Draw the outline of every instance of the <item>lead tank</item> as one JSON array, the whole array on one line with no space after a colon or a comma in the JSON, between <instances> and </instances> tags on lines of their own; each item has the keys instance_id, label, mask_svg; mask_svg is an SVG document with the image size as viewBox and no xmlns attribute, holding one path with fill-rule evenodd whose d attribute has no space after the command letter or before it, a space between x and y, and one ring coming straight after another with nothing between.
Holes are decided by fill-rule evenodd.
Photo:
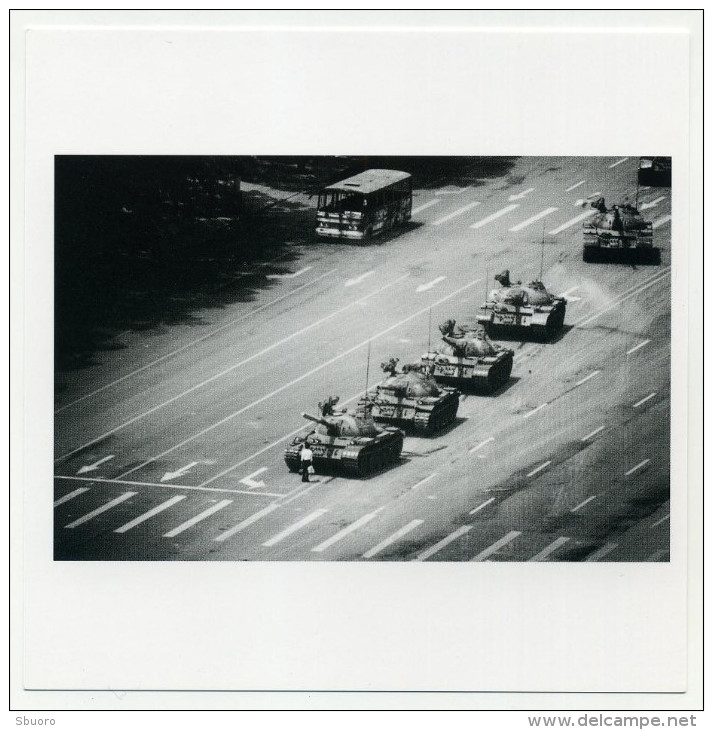
<instances>
[{"instance_id":1,"label":"lead tank","mask_svg":"<svg viewBox=\"0 0 713 730\"><path fill-rule=\"evenodd\" d=\"M549 293L541 281L532 281L524 286L521 281L511 282L509 269L494 277L501 286L491 291L476 320L484 327L487 334L492 335L499 331L510 330L522 334L526 332L539 339L552 339L563 327L566 310L566 298L555 296Z\"/></svg>"},{"instance_id":2,"label":"lead tank","mask_svg":"<svg viewBox=\"0 0 713 730\"><path fill-rule=\"evenodd\" d=\"M651 222L644 220L637 208L628 204L615 205L607 209L604 198L600 198L590 205L599 211L583 224L583 261L588 262L601 261L651 263L660 264L660 249L653 247L653 230Z\"/></svg>"},{"instance_id":3,"label":"lead tank","mask_svg":"<svg viewBox=\"0 0 713 730\"><path fill-rule=\"evenodd\" d=\"M387 362L381 364L382 369L388 376L385 380L367 393L360 403L371 407L373 416L376 421L414 430L416 433L429 434L441 430L455 421L459 404L459 392L454 388L441 386L417 364L406 364L397 372L398 358L390 358Z\"/></svg>"},{"instance_id":4,"label":"lead tank","mask_svg":"<svg viewBox=\"0 0 713 730\"><path fill-rule=\"evenodd\" d=\"M508 381L512 370L514 351L491 342L482 328L471 330L463 328L456 328L455 320L450 319L439 326L442 336L442 343L435 350L424 355L421 362L425 371L433 376L437 382L454 385L463 389L492 393Z\"/></svg>"},{"instance_id":5,"label":"lead tank","mask_svg":"<svg viewBox=\"0 0 713 730\"><path fill-rule=\"evenodd\" d=\"M321 416L317 417L306 413L301 413L304 418L318 425L306 435L296 437L287 448L284 455L285 461L290 471L297 473L300 469L300 453L305 443L313 452L313 465L316 472L337 468L350 476L363 476L399 461L403 446L404 434L399 428L378 426L368 408L359 408L352 412L334 412L333 406L339 398L331 398L324 403L319 404Z\"/></svg>"}]
</instances>

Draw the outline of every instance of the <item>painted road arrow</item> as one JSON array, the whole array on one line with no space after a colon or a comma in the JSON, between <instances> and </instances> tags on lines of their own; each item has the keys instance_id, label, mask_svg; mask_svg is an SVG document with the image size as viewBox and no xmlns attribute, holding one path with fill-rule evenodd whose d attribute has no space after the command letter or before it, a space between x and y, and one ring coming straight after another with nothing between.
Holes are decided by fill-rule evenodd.
<instances>
[{"instance_id":1,"label":"painted road arrow","mask_svg":"<svg viewBox=\"0 0 713 730\"><path fill-rule=\"evenodd\" d=\"M245 485L252 489L265 487L265 483L262 481L256 481L252 479L268 469L264 467L259 469L243 479L240 480L240 483Z\"/></svg>"},{"instance_id":2,"label":"painted road arrow","mask_svg":"<svg viewBox=\"0 0 713 730\"><path fill-rule=\"evenodd\" d=\"M416 290L418 292L422 292L430 289L437 284L446 278L445 276L441 276L428 283L418 286Z\"/></svg>"},{"instance_id":3,"label":"painted road arrow","mask_svg":"<svg viewBox=\"0 0 713 730\"><path fill-rule=\"evenodd\" d=\"M265 278L274 279L291 279L296 277L304 273L313 267L309 266L303 268L298 271L291 274L270 274Z\"/></svg>"},{"instance_id":4,"label":"painted road arrow","mask_svg":"<svg viewBox=\"0 0 713 730\"><path fill-rule=\"evenodd\" d=\"M355 285L359 283L371 275L376 273L372 270L352 279L345 281L345 287L349 287Z\"/></svg>"},{"instance_id":5,"label":"painted road arrow","mask_svg":"<svg viewBox=\"0 0 713 730\"><path fill-rule=\"evenodd\" d=\"M664 200L665 200L665 196L662 196L650 202L644 203L641 204L640 209L641 211L654 207Z\"/></svg>"},{"instance_id":6,"label":"painted road arrow","mask_svg":"<svg viewBox=\"0 0 713 730\"><path fill-rule=\"evenodd\" d=\"M523 199L526 196L531 192L535 190L535 188L530 188L518 194L510 195L508 199L511 202L517 200Z\"/></svg>"},{"instance_id":7,"label":"painted road arrow","mask_svg":"<svg viewBox=\"0 0 713 730\"><path fill-rule=\"evenodd\" d=\"M77 473L78 475L92 471L98 469L100 465L116 457L114 455L110 455L99 460L93 464L81 467Z\"/></svg>"},{"instance_id":8,"label":"painted road arrow","mask_svg":"<svg viewBox=\"0 0 713 730\"><path fill-rule=\"evenodd\" d=\"M161 477L160 482L166 482L185 475L188 471L200 462L193 462L185 466L174 472L167 472Z\"/></svg>"}]
</instances>

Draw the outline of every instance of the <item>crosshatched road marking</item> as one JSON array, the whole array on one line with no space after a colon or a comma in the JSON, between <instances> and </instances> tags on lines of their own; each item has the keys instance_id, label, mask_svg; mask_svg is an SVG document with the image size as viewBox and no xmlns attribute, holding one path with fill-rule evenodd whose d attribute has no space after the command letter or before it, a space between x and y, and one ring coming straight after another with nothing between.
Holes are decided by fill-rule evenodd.
<instances>
[{"instance_id":1,"label":"crosshatched road marking","mask_svg":"<svg viewBox=\"0 0 713 730\"><path fill-rule=\"evenodd\" d=\"M273 537L262 544L265 547L269 547L273 546L282 540L300 529L320 517L328 511L327 509L318 509L297 522L291 525Z\"/></svg>"},{"instance_id":2,"label":"crosshatched road marking","mask_svg":"<svg viewBox=\"0 0 713 730\"><path fill-rule=\"evenodd\" d=\"M560 537L528 560L531 562L543 561L551 554L571 539L568 537Z\"/></svg>"},{"instance_id":3,"label":"crosshatched road marking","mask_svg":"<svg viewBox=\"0 0 713 730\"><path fill-rule=\"evenodd\" d=\"M543 470L552 463L550 459L542 464L526 475L528 477L530 477L534 475Z\"/></svg>"},{"instance_id":4,"label":"crosshatched road marking","mask_svg":"<svg viewBox=\"0 0 713 730\"><path fill-rule=\"evenodd\" d=\"M228 539L237 533L245 529L263 517L278 509L279 505L274 503L272 503L265 508L252 515L233 527L217 536L214 540L218 542L222 542Z\"/></svg>"},{"instance_id":5,"label":"crosshatched road marking","mask_svg":"<svg viewBox=\"0 0 713 730\"><path fill-rule=\"evenodd\" d=\"M366 524L376 517L379 512L385 508L381 507L373 512L365 515L341 530L334 535L310 550L313 552L322 552L332 545Z\"/></svg>"},{"instance_id":6,"label":"crosshatched road marking","mask_svg":"<svg viewBox=\"0 0 713 730\"><path fill-rule=\"evenodd\" d=\"M221 501L200 513L162 536L168 538L173 537L179 534L207 518L216 512L226 507L232 503L232 500L221 500Z\"/></svg>"},{"instance_id":7,"label":"crosshatched road marking","mask_svg":"<svg viewBox=\"0 0 713 730\"><path fill-rule=\"evenodd\" d=\"M53 506L56 507L67 502L84 493L90 490L88 487L81 487L60 498L54 502Z\"/></svg>"},{"instance_id":8,"label":"crosshatched road marking","mask_svg":"<svg viewBox=\"0 0 713 730\"><path fill-rule=\"evenodd\" d=\"M670 515L667 515L657 521L650 526L650 529L653 529L664 522L670 519Z\"/></svg>"},{"instance_id":9,"label":"crosshatched road marking","mask_svg":"<svg viewBox=\"0 0 713 730\"><path fill-rule=\"evenodd\" d=\"M478 229L516 209L519 207L519 204L511 204L485 218L478 221L469 227L473 229Z\"/></svg>"},{"instance_id":10,"label":"crosshatched road marking","mask_svg":"<svg viewBox=\"0 0 713 730\"><path fill-rule=\"evenodd\" d=\"M180 495L173 497L136 518L127 523L119 528L114 530L115 533L124 533L136 526L183 500L185 496Z\"/></svg>"},{"instance_id":11,"label":"crosshatched road marking","mask_svg":"<svg viewBox=\"0 0 713 730\"><path fill-rule=\"evenodd\" d=\"M432 225L440 225L465 212L481 204L480 201L474 201L458 209L447 215L432 222Z\"/></svg>"},{"instance_id":12,"label":"crosshatched road marking","mask_svg":"<svg viewBox=\"0 0 713 730\"><path fill-rule=\"evenodd\" d=\"M113 500L70 523L64 526L67 528L73 528L82 524L125 501L138 494L134 492L126 492Z\"/></svg>"},{"instance_id":13,"label":"crosshatched road marking","mask_svg":"<svg viewBox=\"0 0 713 730\"><path fill-rule=\"evenodd\" d=\"M626 352L626 355L629 355L633 353L651 342L651 341L652 340L648 339L644 341L635 346Z\"/></svg>"},{"instance_id":14,"label":"crosshatched road marking","mask_svg":"<svg viewBox=\"0 0 713 730\"><path fill-rule=\"evenodd\" d=\"M582 443L583 442L588 440L600 432L605 429L605 426L601 426L596 429L581 439Z\"/></svg>"},{"instance_id":15,"label":"crosshatched road marking","mask_svg":"<svg viewBox=\"0 0 713 730\"><path fill-rule=\"evenodd\" d=\"M613 163L608 166L610 169L615 167L621 164L629 159L628 157L624 157Z\"/></svg>"},{"instance_id":16,"label":"crosshatched road marking","mask_svg":"<svg viewBox=\"0 0 713 730\"><path fill-rule=\"evenodd\" d=\"M438 199L434 199L416 208L412 209L412 216L432 206L441 202L442 201Z\"/></svg>"},{"instance_id":17,"label":"crosshatched road marking","mask_svg":"<svg viewBox=\"0 0 713 730\"><path fill-rule=\"evenodd\" d=\"M548 235L556 235L563 231L593 215L599 211L593 207L591 210L588 210L581 214L567 221L558 227L548 232Z\"/></svg>"},{"instance_id":18,"label":"crosshatched road marking","mask_svg":"<svg viewBox=\"0 0 713 730\"><path fill-rule=\"evenodd\" d=\"M631 469L625 473L625 476L628 476L639 470L649 463L651 459L645 459L645 460L641 462Z\"/></svg>"},{"instance_id":19,"label":"crosshatched road marking","mask_svg":"<svg viewBox=\"0 0 713 730\"><path fill-rule=\"evenodd\" d=\"M516 232L521 230L535 222L545 217L558 210L558 207L549 207L537 214L527 219L521 223L509 229L510 232Z\"/></svg>"},{"instance_id":20,"label":"crosshatched road marking","mask_svg":"<svg viewBox=\"0 0 713 730\"><path fill-rule=\"evenodd\" d=\"M446 546L472 529L472 525L466 525L459 528L441 540L437 543L420 554L413 560L417 561L424 561Z\"/></svg>"},{"instance_id":21,"label":"crosshatched road marking","mask_svg":"<svg viewBox=\"0 0 713 730\"><path fill-rule=\"evenodd\" d=\"M475 557L471 559L471 562L480 562L484 561L502 547L515 539L522 534L520 531L511 531L502 538L494 543L490 546L479 553Z\"/></svg>"},{"instance_id":22,"label":"crosshatched road marking","mask_svg":"<svg viewBox=\"0 0 713 730\"><path fill-rule=\"evenodd\" d=\"M596 495L592 495L579 504L573 508L572 507L571 512L575 512L577 511L593 500L596 499Z\"/></svg>"},{"instance_id":23,"label":"crosshatched road marking","mask_svg":"<svg viewBox=\"0 0 713 730\"><path fill-rule=\"evenodd\" d=\"M365 558L371 558L380 552L423 523L424 521L419 519L415 519L369 550L362 556Z\"/></svg>"},{"instance_id":24,"label":"crosshatched road marking","mask_svg":"<svg viewBox=\"0 0 713 730\"><path fill-rule=\"evenodd\" d=\"M655 397L657 394L655 391L633 405L633 408L636 408L640 406L649 400Z\"/></svg>"},{"instance_id":25,"label":"crosshatched road marking","mask_svg":"<svg viewBox=\"0 0 713 730\"><path fill-rule=\"evenodd\" d=\"M594 562L598 561L618 547L618 544L613 542L609 542L589 555L585 560L585 562Z\"/></svg>"},{"instance_id":26,"label":"crosshatched road marking","mask_svg":"<svg viewBox=\"0 0 713 730\"><path fill-rule=\"evenodd\" d=\"M652 228L655 229L662 226L667 223L671 220L671 215L666 215L659 219L658 219L652 223Z\"/></svg>"}]
</instances>

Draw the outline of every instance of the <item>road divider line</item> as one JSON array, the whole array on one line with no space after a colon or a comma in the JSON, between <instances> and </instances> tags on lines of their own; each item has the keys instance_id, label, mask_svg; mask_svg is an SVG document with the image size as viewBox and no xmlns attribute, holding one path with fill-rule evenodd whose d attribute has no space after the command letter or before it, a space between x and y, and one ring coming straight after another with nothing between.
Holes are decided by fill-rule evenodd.
<instances>
[{"instance_id":1,"label":"road divider line","mask_svg":"<svg viewBox=\"0 0 713 730\"><path fill-rule=\"evenodd\" d=\"M200 343L222 331L247 318L254 315L296 293L302 289L313 284L334 273L338 269L332 269L313 280L303 284L289 292L245 314L222 325L203 336L121 377L55 410L55 414L59 413L144 371Z\"/></svg>"},{"instance_id":2,"label":"road divider line","mask_svg":"<svg viewBox=\"0 0 713 730\"><path fill-rule=\"evenodd\" d=\"M597 434L605 429L605 426L601 426L596 429L581 439L582 443L588 440Z\"/></svg>"},{"instance_id":3,"label":"road divider line","mask_svg":"<svg viewBox=\"0 0 713 730\"><path fill-rule=\"evenodd\" d=\"M596 499L596 495L592 495L573 508L572 507L571 512L576 512L593 500Z\"/></svg>"},{"instance_id":4,"label":"road divider line","mask_svg":"<svg viewBox=\"0 0 713 730\"><path fill-rule=\"evenodd\" d=\"M67 502L88 491L89 491L89 487L81 487L58 499L59 500L54 501L53 506L56 507Z\"/></svg>"},{"instance_id":5,"label":"road divider line","mask_svg":"<svg viewBox=\"0 0 713 730\"><path fill-rule=\"evenodd\" d=\"M329 366L373 341L400 327L404 324L460 294L463 291L481 282L483 278L472 281L433 303L422 308L409 316L364 340L309 371L229 415L219 421L177 444L158 455L145 461L119 477L123 478L127 474L142 468L220 426L225 424L246 411L268 400L278 394ZM288 435L248 457L212 478L203 482L200 486L204 486L248 461L289 437ZM292 433L297 433L303 429L299 428Z\"/></svg>"},{"instance_id":6,"label":"road divider line","mask_svg":"<svg viewBox=\"0 0 713 730\"><path fill-rule=\"evenodd\" d=\"M652 228L655 229L662 226L670 221L672 217L671 215L666 215L659 219L658 219L652 223Z\"/></svg>"},{"instance_id":7,"label":"road divider line","mask_svg":"<svg viewBox=\"0 0 713 730\"><path fill-rule=\"evenodd\" d=\"M420 554L413 560L417 561L424 561L472 529L472 525L466 525L459 528L441 540L437 543Z\"/></svg>"},{"instance_id":8,"label":"road divider line","mask_svg":"<svg viewBox=\"0 0 713 730\"><path fill-rule=\"evenodd\" d=\"M425 483L429 481L436 476L437 472L434 472L428 476L418 482L411 487L411 489L415 489Z\"/></svg>"},{"instance_id":9,"label":"road divider line","mask_svg":"<svg viewBox=\"0 0 713 730\"><path fill-rule=\"evenodd\" d=\"M626 472L625 471L625 476L629 476L639 470L645 466L649 463L650 463L650 459L645 459L645 460L641 462Z\"/></svg>"},{"instance_id":10,"label":"road divider line","mask_svg":"<svg viewBox=\"0 0 713 730\"><path fill-rule=\"evenodd\" d=\"M585 559L585 562L594 562L598 561L618 547L618 543L609 542L592 553Z\"/></svg>"},{"instance_id":11,"label":"road divider line","mask_svg":"<svg viewBox=\"0 0 713 730\"><path fill-rule=\"evenodd\" d=\"M633 353L651 342L651 341L652 340L648 339L644 341L635 346L626 352L626 355L629 355Z\"/></svg>"},{"instance_id":12,"label":"road divider line","mask_svg":"<svg viewBox=\"0 0 713 730\"><path fill-rule=\"evenodd\" d=\"M70 529L78 526L111 509L138 494L134 492L126 492L113 500L64 526Z\"/></svg>"},{"instance_id":13,"label":"road divider line","mask_svg":"<svg viewBox=\"0 0 713 730\"><path fill-rule=\"evenodd\" d=\"M565 192L569 192L579 187L584 184L587 180L581 180L581 181L571 186L565 190Z\"/></svg>"},{"instance_id":14,"label":"road divider line","mask_svg":"<svg viewBox=\"0 0 713 730\"><path fill-rule=\"evenodd\" d=\"M666 521L670 519L670 514L667 514L667 515L657 521L650 526L650 529L653 529L659 525Z\"/></svg>"},{"instance_id":15,"label":"road divider line","mask_svg":"<svg viewBox=\"0 0 713 730\"><path fill-rule=\"evenodd\" d=\"M542 409L548 405L548 403L544 403L530 411L523 416L524 418L528 418L538 412Z\"/></svg>"},{"instance_id":16,"label":"road divider line","mask_svg":"<svg viewBox=\"0 0 713 730\"><path fill-rule=\"evenodd\" d=\"M593 207L591 210L588 210L581 214L567 221L558 227L548 232L548 235L556 235L563 231L593 215L599 211Z\"/></svg>"},{"instance_id":17,"label":"road divider line","mask_svg":"<svg viewBox=\"0 0 713 730\"><path fill-rule=\"evenodd\" d=\"M534 562L543 561L550 555L570 540L570 537L559 537L537 554L529 559L529 562Z\"/></svg>"},{"instance_id":18,"label":"road divider line","mask_svg":"<svg viewBox=\"0 0 713 730\"><path fill-rule=\"evenodd\" d=\"M558 210L558 207L549 207L533 216L527 219L521 223L509 229L510 232L516 232L521 230L525 228L535 222L545 217Z\"/></svg>"},{"instance_id":19,"label":"road divider line","mask_svg":"<svg viewBox=\"0 0 713 730\"><path fill-rule=\"evenodd\" d=\"M233 527L223 532L213 540L217 542L222 542L228 539L237 533L245 529L263 517L264 517L278 509L279 505L275 503L273 503L242 521Z\"/></svg>"},{"instance_id":20,"label":"road divider line","mask_svg":"<svg viewBox=\"0 0 713 730\"><path fill-rule=\"evenodd\" d=\"M666 196L661 196L649 202L643 202L640 207L640 211L647 210L658 205L658 204L666 199Z\"/></svg>"},{"instance_id":21,"label":"road divider line","mask_svg":"<svg viewBox=\"0 0 713 730\"><path fill-rule=\"evenodd\" d=\"M472 557L471 562L481 562L485 560L496 552L502 547L514 540L522 534L520 531L512 531L479 553L473 558Z\"/></svg>"},{"instance_id":22,"label":"road divider line","mask_svg":"<svg viewBox=\"0 0 713 730\"><path fill-rule=\"evenodd\" d=\"M478 221L470 226L471 229L478 229L499 218L518 208L519 204L513 203L490 215L485 218Z\"/></svg>"},{"instance_id":23,"label":"road divider line","mask_svg":"<svg viewBox=\"0 0 713 730\"><path fill-rule=\"evenodd\" d=\"M360 283L370 276L376 272L373 269L360 275L352 279L346 281L344 285L345 287L349 287Z\"/></svg>"},{"instance_id":24,"label":"road divider line","mask_svg":"<svg viewBox=\"0 0 713 730\"><path fill-rule=\"evenodd\" d=\"M327 321L391 287L410 276L408 272L394 280L365 296L321 318L275 342L250 356L197 384L187 389L175 396L132 418L117 426L98 437L56 459L55 463L62 461L134 423L177 401L182 398L219 379L239 368L266 354Z\"/></svg>"},{"instance_id":25,"label":"road divider line","mask_svg":"<svg viewBox=\"0 0 713 730\"><path fill-rule=\"evenodd\" d=\"M579 381L575 384L575 388L585 383L589 380L595 377L601 373L601 371L599 370L595 370L587 376Z\"/></svg>"},{"instance_id":26,"label":"road divider line","mask_svg":"<svg viewBox=\"0 0 713 730\"><path fill-rule=\"evenodd\" d=\"M528 477L534 476L536 474L548 467L552 462L551 460L548 460L536 468L526 475Z\"/></svg>"},{"instance_id":27,"label":"road divider line","mask_svg":"<svg viewBox=\"0 0 713 730\"><path fill-rule=\"evenodd\" d=\"M418 519L414 519L406 525L398 530L390 536L363 554L363 558L371 558L423 523L425 521Z\"/></svg>"},{"instance_id":28,"label":"road divider line","mask_svg":"<svg viewBox=\"0 0 713 730\"><path fill-rule=\"evenodd\" d=\"M608 166L609 169L613 168L621 164L629 159L628 157L624 157L613 163Z\"/></svg>"},{"instance_id":29,"label":"road divider line","mask_svg":"<svg viewBox=\"0 0 713 730\"><path fill-rule=\"evenodd\" d=\"M262 544L265 547L271 547L315 520L319 518L329 510L325 509L318 509L285 529L273 537Z\"/></svg>"},{"instance_id":30,"label":"road divider line","mask_svg":"<svg viewBox=\"0 0 713 730\"><path fill-rule=\"evenodd\" d=\"M136 526L185 499L184 495L179 495L173 497L120 527L114 530L115 533L124 533Z\"/></svg>"},{"instance_id":31,"label":"road divider line","mask_svg":"<svg viewBox=\"0 0 713 730\"><path fill-rule=\"evenodd\" d=\"M653 392L633 405L632 408L637 408L656 396L658 394L655 392Z\"/></svg>"},{"instance_id":32,"label":"road divider line","mask_svg":"<svg viewBox=\"0 0 713 730\"><path fill-rule=\"evenodd\" d=\"M495 501L495 497L491 497L483 503L469 512L469 515L473 515L480 511L486 507L490 504Z\"/></svg>"},{"instance_id":33,"label":"road divider line","mask_svg":"<svg viewBox=\"0 0 713 730\"><path fill-rule=\"evenodd\" d=\"M479 450L489 443L495 441L494 436L493 438L492 436L478 444L470 449L469 448L469 453L472 453Z\"/></svg>"},{"instance_id":34,"label":"road divider line","mask_svg":"<svg viewBox=\"0 0 713 730\"><path fill-rule=\"evenodd\" d=\"M163 535L164 538L169 538L174 537L179 534L190 528L199 522L203 521L217 512L231 504L232 504L232 500L221 500L221 501L212 506Z\"/></svg>"},{"instance_id":35,"label":"road divider line","mask_svg":"<svg viewBox=\"0 0 713 730\"><path fill-rule=\"evenodd\" d=\"M457 216L462 214L481 204L480 201L474 201L456 210L451 213L432 222L432 224L437 226L442 224L452 219Z\"/></svg>"},{"instance_id":36,"label":"road divider line","mask_svg":"<svg viewBox=\"0 0 713 730\"><path fill-rule=\"evenodd\" d=\"M414 215L432 206L441 202L439 199L434 199L430 201L411 210L413 216Z\"/></svg>"},{"instance_id":37,"label":"road divider line","mask_svg":"<svg viewBox=\"0 0 713 730\"><path fill-rule=\"evenodd\" d=\"M444 276L440 276L429 282L420 285L415 289L418 293L429 290L442 281L447 278Z\"/></svg>"},{"instance_id":38,"label":"road divider line","mask_svg":"<svg viewBox=\"0 0 713 730\"><path fill-rule=\"evenodd\" d=\"M312 552L322 552L335 543L352 533L375 518L381 510L382 510L386 507L381 507L373 512L365 515L341 530L334 535L310 550Z\"/></svg>"}]
</instances>

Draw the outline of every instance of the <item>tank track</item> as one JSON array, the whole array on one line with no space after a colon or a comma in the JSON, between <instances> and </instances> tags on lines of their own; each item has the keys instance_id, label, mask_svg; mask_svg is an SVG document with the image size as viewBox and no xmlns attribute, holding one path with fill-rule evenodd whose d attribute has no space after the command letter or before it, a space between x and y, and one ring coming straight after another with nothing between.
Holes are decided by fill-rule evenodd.
<instances>
[{"instance_id":1,"label":"tank track","mask_svg":"<svg viewBox=\"0 0 713 730\"><path fill-rule=\"evenodd\" d=\"M418 433L429 434L437 432L442 430L455 421L459 404L459 400L458 396L454 394L454 396L447 398L444 402L437 405L430 411L418 411L415 416L413 423L414 430Z\"/></svg>"},{"instance_id":2,"label":"tank track","mask_svg":"<svg viewBox=\"0 0 713 730\"><path fill-rule=\"evenodd\" d=\"M399 432L393 432L392 437L375 446L368 446L362 447L355 458L340 460L341 467L347 476L364 477L372 473L399 462L403 443L403 434ZM324 460L324 464L333 465L330 461Z\"/></svg>"},{"instance_id":3,"label":"tank track","mask_svg":"<svg viewBox=\"0 0 713 730\"><path fill-rule=\"evenodd\" d=\"M582 257L584 262L591 263L623 263L627 264L632 263L658 265L661 263L661 250L655 247L610 248L604 248L597 246L584 246Z\"/></svg>"}]
</instances>

